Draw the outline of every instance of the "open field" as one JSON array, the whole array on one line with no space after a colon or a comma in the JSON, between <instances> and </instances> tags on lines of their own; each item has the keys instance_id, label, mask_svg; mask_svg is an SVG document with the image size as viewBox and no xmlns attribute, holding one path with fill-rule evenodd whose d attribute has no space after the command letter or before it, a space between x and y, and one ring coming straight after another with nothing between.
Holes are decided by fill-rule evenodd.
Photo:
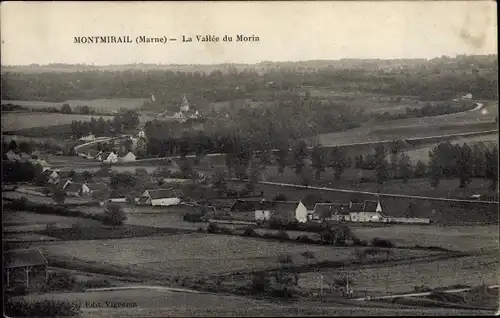
<instances>
[{"instance_id":1,"label":"open field","mask_svg":"<svg viewBox=\"0 0 500 318\"><path fill-rule=\"evenodd\" d=\"M488 284L498 284L498 271L499 261L498 254L487 254L483 255L479 255L428 262L410 262L406 264L373 266L368 265L360 268L330 270L325 269L320 272L326 277L341 277L349 274L353 282L353 288L356 290L365 290L371 293L380 294L392 294L412 292L415 285L423 285L433 288L449 286L460 284L474 286L483 283ZM318 273L303 273L298 283L307 288L320 288Z\"/></svg>"},{"instance_id":2,"label":"open field","mask_svg":"<svg viewBox=\"0 0 500 318\"><path fill-rule=\"evenodd\" d=\"M76 259L88 263L98 263L148 274L160 278L168 278L174 276L192 276L234 273L271 269L279 266L278 255L290 254L295 264L306 264L300 253L307 250L314 252L319 260L348 261L353 258L353 248L333 248L329 246L311 246L286 242L272 241L233 236L194 233L192 234L161 236L142 238L120 239L101 241L77 241L58 243L49 243L41 245L40 249L44 251L50 256L59 259ZM438 253L422 250L395 250L391 257L398 259L419 256L426 256Z\"/></svg>"},{"instance_id":3,"label":"open field","mask_svg":"<svg viewBox=\"0 0 500 318\"><path fill-rule=\"evenodd\" d=\"M80 100L67 100L63 102L55 102L33 101L5 100L1 100L2 105L6 104L10 104L17 105L29 108L36 110L37 109L51 107L61 108L63 104L69 104L71 108L75 108L78 106L88 106L97 110L108 111L117 111L121 108L132 109L137 109L141 107L145 101L150 100L146 98L113 98L111 99Z\"/></svg>"},{"instance_id":4,"label":"open field","mask_svg":"<svg viewBox=\"0 0 500 318\"><path fill-rule=\"evenodd\" d=\"M393 304L378 305L373 307L363 306L358 303L346 304L325 304L300 301L294 302L279 302L260 299L201 293L174 292L165 290L151 289L138 289L136 290L127 290L57 293L16 297L16 300L24 299L29 302L47 299L64 300L81 304L81 316L86 318L105 317L188 317L197 316L201 317L230 316L317 316L363 316L382 315L386 316L403 315L433 315L440 316L444 315L459 316L492 314L487 311L437 308L414 308ZM106 302L121 303L128 307L116 308L106 308ZM90 308L91 303L100 303L103 307Z\"/></svg>"},{"instance_id":5,"label":"open field","mask_svg":"<svg viewBox=\"0 0 500 318\"><path fill-rule=\"evenodd\" d=\"M45 127L71 124L71 122L75 120L85 121L89 121L93 118L103 117L105 119L113 118L110 116L101 116L83 115L71 114L49 113L2 113L2 131L12 131L40 127Z\"/></svg>"},{"instance_id":6,"label":"open field","mask_svg":"<svg viewBox=\"0 0 500 318\"><path fill-rule=\"evenodd\" d=\"M360 239L367 240L377 237L389 240L398 246L413 246L417 244L421 246L437 246L457 251L470 252L493 251L498 251L499 247L498 229L498 225L478 226L455 226L443 227L431 225L427 226L415 225L394 225L389 227L352 227L352 230Z\"/></svg>"},{"instance_id":7,"label":"open field","mask_svg":"<svg viewBox=\"0 0 500 318\"><path fill-rule=\"evenodd\" d=\"M4 210L2 218L3 230L6 232L18 232L37 231L46 229L47 225L51 225L60 228L67 227L71 227L75 225L84 226L91 226L100 225L100 222L94 220L81 218L60 216L58 215L40 214L31 212L19 211L14 211Z\"/></svg>"},{"instance_id":8,"label":"open field","mask_svg":"<svg viewBox=\"0 0 500 318\"><path fill-rule=\"evenodd\" d=\"M381 123L369 123L357 128L344 131L319 135L308 140L316 140L321 144L327 146L329 145L368 142L373 142L385 140L412 138L461 133L494 129L499 126L494 122L495 117L498 113L498 102L486 102L482 110L478 111L470 111L462 113L425 117L394 120Z\"/></svg>"},{"instance_id":9,"label":"open field","mask_svg":"<svg viewBox=\"0 0 500 318\"><path fill-rule=\"evenodd\" d=\"M31 202L42 204L55 204L54 200L49 196L41 196L30 194L13 191L2 192L2 198L15 199L19 199L23 197L27 198ZM67 197L64 204L80 204L87 203L92 199L88 198L72 197Z\"/></svg>"}]
</instances>

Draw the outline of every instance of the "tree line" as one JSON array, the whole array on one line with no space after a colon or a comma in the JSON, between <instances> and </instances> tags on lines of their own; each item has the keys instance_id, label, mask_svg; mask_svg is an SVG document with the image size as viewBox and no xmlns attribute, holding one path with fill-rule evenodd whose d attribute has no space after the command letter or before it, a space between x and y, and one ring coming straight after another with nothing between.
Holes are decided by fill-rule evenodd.
<instances>
[{"instance_id":1,"label":"tree line","mask_svg":"<svg viewBox=\"0 0 500 318\"><path fill-rule=\"evenodd\" d=\"M95 119L93 116L90 121L72 121L71 125L71 132L73 137L78 138L85 136L91 133L97 136L109 136L118 134L135 129L140 122L138 112L134 110L122 109L114 117L106 120L102 117Z\"/></svg>"}]
</instances>

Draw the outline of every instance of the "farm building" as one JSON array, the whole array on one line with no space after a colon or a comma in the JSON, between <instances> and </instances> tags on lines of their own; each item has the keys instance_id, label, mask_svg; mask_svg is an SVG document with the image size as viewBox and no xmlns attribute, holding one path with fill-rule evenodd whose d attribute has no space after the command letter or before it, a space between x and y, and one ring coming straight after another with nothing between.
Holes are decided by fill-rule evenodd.
<instances>
[{"instance_id":1,"label":"farm building","mask_svg":"<svg viewBox=\"0 0 500 318\"><path fill-rule=\"evenodd\" d=\"M82 194L85 195L89 195L91 196L99 192L107 192L108 190L108 186L104 184L100 183L90 183L88 184L83 184L82 189Z\"/></svg>"},{"instance_id":2,"label":"farm building","mask_svg":"<svg viewBox=\"0 0 500 318\"><path fill-rule=\"evenodd\" d=\"M11 148L9 151L4 154L5 158L11 162L20 161L21 161L21 159L20 155L15 153Z\"/></svg>"},{"instance_id":3,"label":"farm building","mask_svg":"<svg viewBox=\"0 0 500 318\"><path fill-rule=\"evenodd\" d=\"M29 162L30 158L31 159L33 158L28 154L24 152L21 152L20 154L20 158L21 162Z\"/></svg>"},{"instance_id":4,"label":"farm building","mask_svg":"<svg viewBox=\"0 0 500 318\"><path fill-rule=\"evenodd\" d=\"M299 202L291 201L273 201L272 218L279 219L285 221L293 221L295 220L299 222L303 223L307 222L307 217L308 213L307 210L303 209Z\"/></svg>"},{"instance_id":5,"label":"farm building","mask_svg":"<svg viewBox=\"0 0 500 318\"><path fill-rule=\"evenodd\" d=\"M146 139L146 135L144 130L143 129L139 129L137 133L137 138L142 138Z\"/></svg>"},{"instance_id":6,"label":"farm building","mask_svg":"<svg viewBox=\"0 0 500 318\"><path fill-rule=\"evenodd\" d=\"M60 176L59 176L58 172L57 172L53 170L50 169L43 171L42 175L45 180L50 184L55 184L59 183Z\"/></svg>"},{"instance_id":7,"label":"farm building","mask_svg":"<svg viewBox=\"0 0 500 318\"><path fill-rule=\"evenodd\" d=\"M350 202L349 207L349 213L350 221L355 222L376 222L383 221L384 217L382 214L383 210L380 201L366 201L363 203L356 203Z\"/></svg>"},{"instance_id":8,"label":"farm building","mask_svg":"<svg viewBox=\"0 0 500 318\"><path fill-rule=\"evenodd\" d=\"M45 160L39 159L30 159L29 161L32 165L37 166L35 165L40 165L44 171L51 168L51 165L46 162Z\"/></svg>"},{"instance_id":9,"label":"farm building","mask_svg":"<svg viewBox=\"0 0 500 318\"><path fill-rule=\"evenodd\" d=\"M146 190L138 200L138 204L148 205L155 206L165 206L176 205L180 203L181 201L180 195L176 193L173 189L155 189L153 190Z\"/></svg>"},{"instance_id":10,"label":"farm building","mask_svg":"<svg viewBox=\"0 0 500 318\"><path fill-rule=\"evenodd\" d=\"M127 154L122 157L118 158L118 161L121 162L131 162L136 160L136 156L131 152L128 152Z\"/></svg>"},{"instance_id":11,"label":"farm building","mask_svg":"<svg viewBox=\"0 0 500 318\"><path fill-rule=\"evenodd\" d=\"M296 220L300 222L307 222L307 209L300 202L290 201L268 201L264 200L260 201L244 200L236 200L236 201L231 208L230 211L234 216L240 219L267 220L274 218L287 221Z\"/></svg>"},{"instance_id":12,"label":"farm building","mask_svg":"<svg viewBox=\"0 0 500 318\"><path fill-rule=\"evenodd\" d=\"M64 190L67 196L72 197L79 197L82 192L82 190L83 184L79 183L74 183L70 182L72 183L67 184Z\"/></svg>"},{"instance_id":13,"label":"farm building","mask_svg":"<svg viewBox=\"0 0 500 318\"><path fill-rule=\"evenodd\" d=\"M104 152L106 153L102 153L96 157L98 159L104 162L111 163L116 163L118 160L118 156L113 152Z\"/></svg>"},{"instance_id":14,"label":"farm building","mask_svg":"<svg viewBox=\"0 0 500 318\"><path fill-rule=\"evenodd\" d=\"M72 178L67 178L65 179L59 179L58 186L62 188L64 191L66 188L69 184L73 183L71 179Z\"/></svg>"},{"instance_id":15,"label":"farm building","mask_svg":"<svg viewBox=\"0 0 500 318\"><path fill-rule=\"evenodd\" d=\"M91 133L89 133L89 135L81 137L81 138L78 139L81 141L88 142L93 141L97 138L94 137L96 136Z\"/></svg>"},{"instance_id":16,"label":"farm building","mask_svg":"<svg viewBox=\"0 0 500 318\"><path fill-rule=\"evenodd\" d=\"M344 221L349 220L349 205L345 204L331 203L317 203L315 206L314 211L311 216L311 220L323 220Z\"/></svg>"},{"instance_id":17,"label":"farm building","mask_svg":"<svg viewBox=\"0 0 500 318\"><path fill-rule=\"evenodd\" d=\"M45 284L47 281L48 273L47 271L48 261L38 249L25 249L23 250L12 250L4 252L4 261L3 265L6 285L8 287L22 281L25 287L39 283Z\"/></svg>"},{"instance_id":18,"label":"farm building","mask_svg":"<svg viewBox=\"0 0 500 318\"><path fill-rule=\"evenodd\" d=\"M41 154L39 150L36 150L31 153L31 158L34 159L38 159L41 155Z\"/></svg>"}]
</instances>

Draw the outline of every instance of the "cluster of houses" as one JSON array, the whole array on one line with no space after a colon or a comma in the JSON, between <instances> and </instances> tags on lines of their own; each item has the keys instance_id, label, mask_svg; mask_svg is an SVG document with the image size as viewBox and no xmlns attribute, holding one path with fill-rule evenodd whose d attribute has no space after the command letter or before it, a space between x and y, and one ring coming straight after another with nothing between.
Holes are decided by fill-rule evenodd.
<instances>
[{"instance_id":1,"label":"cluster of houses","mask_svg":"<svg viewBox=\"0 0 500 318\"><path fill-rule=\"evenodd\" d=\"M12 162L21 162L25 163L28 162L34 165L38 165L42 166L43 170L44 171L49 169L52 167L45 160L41 158L41 155L39 151L35 151L30 154L28 154L24 152L16 152L11 149L5 153L4 154L4 159L9 161Z\"/></svg>"},{"instance_id":2,"label":"cluster of houses","mask_svg":"<svg viewBox=\"0 0 500 318\"><path fill-rule=\"evenodd\" d=\"M190 106L186 96L183 96L183 99L179 111L174 113L172 117L172 118L177 120L180 122L185 122L188 120L193 120L200 119L202 116L198 110L194 110L190 109ZM161 114L161 116L166 116L168 110Z\"/></svg>"},{"instance_id":3,"label":"cluster of houses","mask_svg":"<svg viewBox=\"0 0 500 318\"><path fill-rule=\"evenodd\" d=\"M113 151L109 151L105 152L96 150L91 150L86 153L79 153L79 156L83 157L87 159L91 159L96 160L107 163L130 162L132 162L136 160L136 158L135 154L130 151L125 154L121 156L120 156Z\"/></svg>"},{"instance_id":4,"label":"cluster of houses","mask_svg":"<svg viewBox=\"0 0 500 318\"><path fill-rule=\"evenodd\" d=\"M392 217L384 215L382 205L380 201L366 201L362 203L358 203L350 202L349 204L329 203L324 203L320 202L312 204L306 204L301 201L266 201L236 200L230 210L231 215L236 219L261 222L276 219L284 221L296 221L303 223L310 221L320 222L325 221L348 222L368 222L391 223L425 224L429 224L430 220L426 218L412 218Z\"/></svg>"}]
</instances>

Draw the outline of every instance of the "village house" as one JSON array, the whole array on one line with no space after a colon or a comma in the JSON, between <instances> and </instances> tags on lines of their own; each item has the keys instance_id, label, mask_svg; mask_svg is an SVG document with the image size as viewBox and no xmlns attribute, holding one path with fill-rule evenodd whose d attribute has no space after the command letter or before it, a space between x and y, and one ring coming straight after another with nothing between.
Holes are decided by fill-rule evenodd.
<instances>
[{"instance_id":1,"label":"village house","mask_svg":"<svg viewBox=\"0 0 500 318\"><path fill-rule=\"evenodd\" d=\"M349 213L350 221L355 222L383 222L385 217L383 215L382 205L381 205L380 201L366 201L363 203L356 203L350 202L349 209Z\"/></svg>"},{"instance_id":2,"label":"village house","mask_svg":"<svg viewBox=\"0 0 500 318\"><path fill-rule=\"evenodd\" d=\"M60 179L59 173L53 170L49 169L42 172L42 175L49 184L58 184Z\"/></svg>"},{"instance_id":3,"label":"village house","mask_svg":"<svg viewBox=\"0 0 500 318\"><path fill-rule=\"evenodd\" d=\"M62 179L60 177L58 184L58 185L61 189L65 190L68 185L72 183L73 183L71 179L72 178L68 178Z\"/></svg>"},{"instance_id":4,"label":"village house","mask_svg":"<svg viewBox=\"0 0 500 318\"><path fill-rule=\"evenodd\" d=\"M4 154L5 158L11 162L21 161L21 159L20 155L16 153L11 149L9 151Z\"/></svg>"},{"instance_id":5,"label":"village house","mask_svg":"<svg viewBox=\"0 0 500 318\"><path fill-rule=\"evenodd\" d=\"M138 200L138 204L144 205L159 206L167 206L176 205L181 203L181 196L177 192L172 189L154 189L150 190L146 190Z\"/></svg>"},{"instance_id":6,"label":"village house","mask_svg":"<svg viewBox=\"0 0 500 318\"><path fill-rule=\"evenodd\" d=\"M144 130L143 129L139 129L137 133L137 138L142 138L146 139L146 135Z\"/></svg>"},{"instance_id":7,"label":"village house","mask_svg":"<svg viewBox=\"0 0 500 318\"><path fill-rule=\"evenodd\" d=\"M118 161L121 162L131 162L136 160L136 156L131 152L128 152L127 154L123 156L118 158Z\"/></svg>"},{"instance_id":8,"label":"village house","mask_svg":"<svg viewBox=\"0 0 500 318\"><path fill-rule=\"evenodd\" d=\"M301 202L289 201L271 201L263 200L259 201L249 200L236 200L230 210L230 211L234 217L243 220L267 221L273 218L287 222L295 220L299 222L307 222L307 210Z\"/></svg>"},{"instance_id":9,"label":"village house","mask_svg":"<svg viewBox=\"0 0 500 318\"><path fill-rule=\"evenodd\" d=\"M83 184L81 183L75 183L71 182L67 184L64 189L65 192L68 197L78 197L80 196L82 192Z\"/></svg>"},{"instance_id":10,"label":"village house","mask_svg":"<svg viewBox=\"0 0 500 318\"><path fill-rule=\"evenodd\" d=\"M31 158L34 159L38 159L41 155L41 154L39 150L36 150L31 153Z\"/></svg>"},{"instance_id":11,"label":"village house","mask_svg":"<svg viewBox=\"0 0 500 318\"><path fill-rule=\"evenodd\" d=\"M331 203L317 203L314 208L314 211L312 215L312 220L318 220L339 221L349 221L349 205L345 204Z\"/></svg>"},{"instance_id":12,"label":"village house","mask_svg":"<svg viewBox=\"0 0 500 318\"><path fill-rule=\"evenodd\" d=\"M98 159L104 162L111 163L116 163L118 160L118 156L113 152L105 152L98 155L97 158Z\"/></svg>"},{"instance_id":13,"label":"village house","mask_svg":"<svg viewBox=\"0 0 500 318\"><path fill-rule=\"evenodd\" d=\"M86 136L84 136L78 139L81 141L88 142L94 141L96 139L94 134L90 133Z\"/></svg>"},{"instance_id":14,"label":"village house","mask_svg":"<svg viewBox=\"0 0 500 318\"><path fill-rule=\"evenodd\" d=\"M82 193L87 196L92 196L98 193L104 193L109 191L108 187L106 184L100 183L90 183L86 184L83 184L82 189Z\"/></svg>"},{"instance_id":15,"label":"village house","mask_svg":"<svg viewBox=\"0 0 500 318\"><path fill-rule=\"evenodd\" d=\"M45 170L51 169L51 165L46 162L45 160L39 159L29 159L29 161L33 166L40 165L42 167L42 171L47 171Z\"/></svg>"}]
</instances>

